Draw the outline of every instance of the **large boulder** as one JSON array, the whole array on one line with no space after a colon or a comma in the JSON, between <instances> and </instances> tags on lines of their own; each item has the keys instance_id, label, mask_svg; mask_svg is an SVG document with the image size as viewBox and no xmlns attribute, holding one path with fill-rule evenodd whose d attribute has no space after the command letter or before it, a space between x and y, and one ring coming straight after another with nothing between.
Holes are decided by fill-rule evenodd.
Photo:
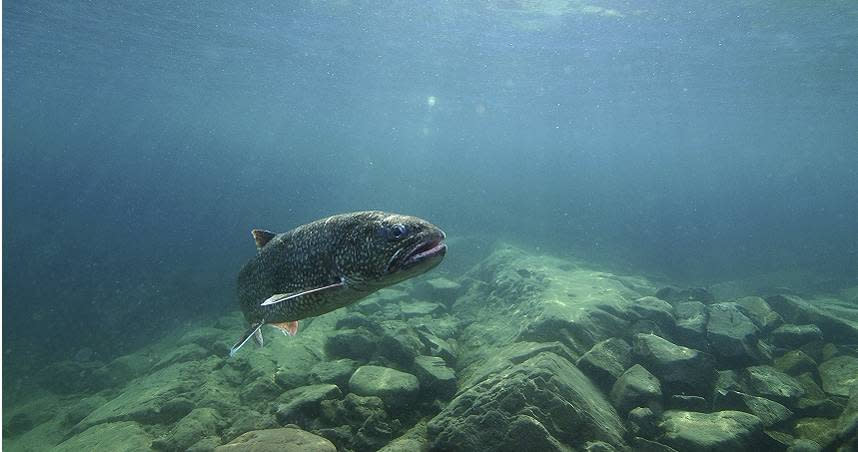
<instances>
[{"instance_id":1,"label":"large boulder","mask_svg":"<svg viewBox=\"0 0 858 452\"><path fill-rule=\"evenodd\" d=\"M711 352L721 359L733 365L727 367L736 367L746 364L758 363L761 357L757 347L757 341L759 330L753 322L733 303L718 303L708 306L707 336Z\"/></svg>"},{"instance_id":2,"label":"large boulder","mask_svg":"<svg viewBox=\"0 0 858 452\"><path fill-rule=\"evenodd\" d=\"M758 417L751 414L737 411L723 411L711 413L703 413L683 411L665 411L660 427L664 432L659 441L680 451L695 451L752 450L753 446L760 440L763 427L763 423Z\"/></svg>"},{"instance_id":3,"label":"large boulder","mask_svg":"<svg viewBox=\"0 0 858 452\"><path fill-rule=\"evenodd\" d=\"M640 365L636 364L630 368L619 377L614 384L610 394L611 400L620 415L623 415L633 408L638 407L649 407L660 411L662 399L662 393L661 386L657 378Z\"/></svg>"},{"instance_id":4,"label":"large boulder","mask_svg":"<svg viewBox=\"0 0 858 452\"><path fill-rule=\"evenodd\" d=\"M408 406L416 400L420 388L418 379L413 375L390 368L368 365L359 368L354 372L349 381L349 387L351 392L361 396L376 396L382 399L388 407L401 408Z\"/></svg>"},{"instance_id":5,"label":"large boulder","mask_svg":"<svg viewBox=\"0 0 858 452\"><path fill-rule=\"evenodd\" d=\"M738 308L760 329L762 333L767 333L783 324L783 320L779 314L773 310L763 298L756 296L750 296L737 299L734 301Z\"/></svg>"},{"instance_id":6,"label":"large boulder","mask_svg":"<svg viewBox=\"0 0 858 452\"><path fill-rule=\"evenodd\" d=\"M615 410L584 374L565 359L553 353L543 352L500 373L490 375L484 380L463 391L429 422L430 450L506 450L507 443L521 443L514 435L524 435L536 444L552 449L561 444L567 447L579 447L590 441L602 441L618 448L624 447L623 437L625 429Z\"/></svg>"},{"instance_id":7,"label":"large boulder","mask_svg":"<svg viewBox=\"0 0 858 452\"><path fill-rule=\"evenodd\" d=\"M173 426L168 435L153 442L151 448L166 451L184 451L204 438L216 436L223 427L224 423L219 414L213 408L199 408L192 411Z\"/></svg>"},{"instance_id":8,"label":"large boulder","mask_svg":"<svg viewBox=\"0 0 858 452\"><path fill-rule=\"evenodd\" d=\"M818 326L811 324L804 325L784 324L777 328L771 332L771 340L773 345L786 348L798 348L810 342L819 341L823 339L822 332Z\"/></svg>"},{"instance_id":9,"label":"large boulder","mask_svg":"<svg viewBox=\"0 0 858 452\"><path fill-rule=\"evenodd\" d=\"M413 368L415 376L418 378L421 387L429 391L435 397L445 400L450 398L456 393L457 385L456 377L454 371L448 367L443 359L439 357L421 355L414 358Z\"/></svg>"},{"instance_id":10,"label":"large boulder","mask_svg":"<svg viewBox=\"0 0 858 452\"><path fill-rule=\"evenodd\" d=\"M644 367L655 375L660 381L664 390L668 394L686 394L707 396L712 386L715 375L714 359L707 353L674 344L660 337L650 334L636 334L634 342L634 354Z\"/></svg>"},{"instance_id":11,"label":"large boulder","mask_svg":"<svg viewBox=\"0 0 858 452\"><path fill-rule=\"evenodd\" d=\"M298 424L303 426L307 424L309 420L318 416L321 401L340 398L342 394L338 386L331 384L320 384L301 387L285 392L279 397L278 402L275 406L276 417L281 424Z\"/></svg>"},{"instance_id":12,"label":"large boulder","mask_svg":"<svg viewBox=\"0 0 858 452\"><path fill-rule=\"evenodd\" d=\"M832 358L822 363L819 367L819 372L822 382L822 387L827 394L845 397L849 397L851 389L858 385L858 358L844 355Z\"/></svg>"},{"instance_id":13,"label":"large boulder","mask_svg":"<svg viewBox=\"0 0 858 452\"><path fill-rule=\"evenodd\" d=\"M336 452L336 447L328 440L320 436L295 428L276 428L278 429L258 430L245 433L229 443L215 448L215 452L270 452L293 451Z\"/></svg>"},{"instance_id":14,"label":"large boulder","mask_svg":"<svg viewBox=\"0 0 858 452\"><path fill-rule=\"evenodd\" d=\"M122 422L106 423L94 426L62 442L51 450L57 452L70 452L106 450L120 452L131 452L149 450L152 439L146 431L136 422L124 421Z\"/></svg>"},{"instance_id":15,"label":"large boulder","mask_svg":"<svg viewBox=\"0 0 858 452\"><path fill-rule=\"evenodd\" d=\"M676 322L676 326L674 332L674 336L679 344L701 350L707 350L708 346L706 335L707 314L705 305L698 301L684 301L676 304L675 308Z\"/></svg>"},{"instance_id":16,"label":"large boulder","mask_svg":"<svg viewBox=\"0 0 858 452\"><path fill-rule=\"evenodd\" d=\"M785 421L793 416L793 412L784 406L774 401L767 399L736 391L716 391L712 407L716 410L734 410L747 412L755 415L761 420L766 428L772 427Z\"/></svg>"},{"instance_id":17,"label":"large boulder","mask_svg":"<svg viewBox=\"0 0 858 452\"><path fill-rule=\"evenodd\" d=\"M795 379L771 366L764 365L762 366L754 366L744 369L743 373L747 386L753 394L759 396L776 401L788 407L795 407L797 402L806 392L805 388Z\"/></svg>"},{"instance_id":18,"label":"large boulder","mask_svg":"<svg viewBox=\"0 0 858 452\"><path fill-rule=\"evenodd\" d=\"M617 379L631 364L631 347L626 341L620 338L611 338L596 344L577 361L576 366L603 389L609 390Z\"/></svg>"},{"instance_id":19,"label":"large boulder","mask_svg":"<svg viewBox=\"0 0 858 452\"><path fill-rule=\"evenodd\" d=\"M766 298L767 303L782 316L786 322L794 324L813 324L819 327L825 337L838 338L845 343L853 343L858 342L858 309L854 304L841 300L825 298L817 298L810 302L793 295L776 295Z\"/></svg>"}]
</instances>

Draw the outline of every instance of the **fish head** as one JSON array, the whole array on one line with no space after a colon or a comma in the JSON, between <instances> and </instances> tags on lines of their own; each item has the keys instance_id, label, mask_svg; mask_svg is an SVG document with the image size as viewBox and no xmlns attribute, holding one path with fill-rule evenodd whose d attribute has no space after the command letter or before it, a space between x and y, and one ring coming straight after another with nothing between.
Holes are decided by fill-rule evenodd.
<instances>
[{"instance_id":1,"label":"fish head","mask_svg":"<svg viewBox=\"0 0 858 452\"><path fill-rule=\"evenodd\" d=\"M411 216L374 211L365 213L364 219L352 227L347 248L351 248L352 252L340 253L341 258L337 266L344 271L346 280L359 282L371 289L377 289L391 285L421 274L437 266L443 259L446 253L445 234L441 229L425 220Z\"/></svg>"}]
</instances>

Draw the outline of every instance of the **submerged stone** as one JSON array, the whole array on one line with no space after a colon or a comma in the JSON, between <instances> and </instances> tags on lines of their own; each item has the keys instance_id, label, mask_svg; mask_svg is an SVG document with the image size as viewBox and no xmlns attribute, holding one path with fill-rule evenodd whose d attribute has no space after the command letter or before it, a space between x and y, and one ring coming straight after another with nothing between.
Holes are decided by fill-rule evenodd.
<instances>
[{"instance_id":1,"label":"submerged stone","mask_svg":"<svg viewBox=\"0 0 858 452\"><path fill-rule=\"evenodd\" d=\"M784 406L772 400L735 391L717 391L712 405L715 410L737 410L751 413L760 418L766 428L782 423L792 417L793 412Z\"/></svg>"},{"instance_id":2,"label":"submerged stone","mask_svg":"<svg viewBox=\"0 0 858 452\"><path fill-rule=\"evenodd\" d=\"M292 451L336 452L336 447L328 440L320 436L295 428L280 428L276 429L262 430L248 432L243 434L229 443L216 448L215 452L269 452Z\"/></svg>"},{"instance_id":3,"label":"submerged stone","mask_svg":"<svg viewBox=\"0 0 858 452\"><path fill-rule=\"evenodd\" d=\"M444 400L451 398L456 393L457 385L456 377L454 371L448 367L443 359L439 357L421 355L415 358L413 368L421 387L432 393L432 398L438 398Z\"/></svg>"},{"instance_id":4,"label":"submerged stone","mask_svg":"<svg viewBox=\"0 0 858 452\"><path fill-rule=\"evenodd\" d=\"M756 347L759 330L749 318L742 313L734 303L719 303L708 306L707 336L712 353L731 364L727 367L751 363L756 363L760 361L760 354Z\"/></svg>"},{"instance_id":5,"label":"submerged stone","mask_svg":"<svg viewBox=\"0 0 858 452\"><path fill-rule=\"evenodd\" d=\"M775 346L789 348L797 348L810 342L819 341L823 339L822 332L817 325L809 324L803 325L785 324L772 331L771 336L772 342Z\"/></svg>"},{"instance_id":6,"label":"submerged stone","mask_svg":"<svg viewBox=\"0 0 858 452\"><path fill-rule=\"evenodd\" d=\"M621 375L614 384L610 394L610 399L620 415L622 416L634 407L654 407L657 409L661 409L662 393L661 386L657 378L640 365L636 364Z\"/></svg>"},{"instance_id":7,"label":"submerged stone","mask_svg":"<svg viewBox=\"0 0 858 452\"><path fill-rule=\"evenodd\" d=\"M136 422L126 421L122 422L106 423L94 426L50 449L55 452L72 452L106 450L121 452L127 452L149 450L153 438Z\"/></svg>"},{"instance_id":8,"label":"submerged stone","mask_svg":"<svg viewBox=\"0 0 858 452\"><path fill-rule=\"evenodd\" d=\"M589 377L592 381L605 390L609 390L617 379L631 364L631 347L626 341L620 338L611 338L596 344L576 362L576 366Z\"/></svg>"},{"instance_id":9,"label":"submerged stone","mask_svg":"<svg viewBox=\"0 0 858 452\"><path fill-rule=\"evenodd\" d=\"M715 374L714 360L711 356L703 352L685 347L679 346L657 336L649 334L637 334L635 338L634 353L640 360L644 367L657 376L667 394L686 394L706 396L710 391Z\"/></svg>"},{"instance_id":10,"label":"submerged stone","mask_svg":"<svg viewBox=\"0 0 858 452\"><path fill-rule=\"evenodd\" d=\"M750 450L751 446L757 441L762 433L763 423L758 417L751 414L737 411L723 411L712 413L701 413L685 411L665 411L660 426L664 432L659 441L681 451L710 451L735 450Z\"/></svg>"},{"instance_id":11,"label":"submerged stone","mask_svg":"<svg viewBox=\"0 0 858 452\"><path fill-rule=\"evenodd\" d=\"M858 385L858 358L844 355L836 357L822 363L818 368L823 390L829 394L844 397L849 397L850 391Z\"/></svg>"},{"instance_id":12,"label":"submerged stone","mask_svg":"<svg viewBox=\"0 0 858 452\"><path fill-rule=\"evenodd\" d=\"M803 396L806 391L802 385L796 380L788 375L770 366L753 366L745 369L744 374L748 387L753 394L773 400L790 407L794 407L799 398Z\"/></svg>"},{"instance_id":13,"label":"submerged stone","mask_svg":"<svg viewBox=\"0 0 858 452\"><path fill-rule=\"evenodd\" d=\"M380 398L390 407L404 407L415 401L420 390L418 379L413 375L390 368L369 365L358 368L350 378L349 385L351 392L363 396L376 396Z\"/></svg>"}]
</instances>

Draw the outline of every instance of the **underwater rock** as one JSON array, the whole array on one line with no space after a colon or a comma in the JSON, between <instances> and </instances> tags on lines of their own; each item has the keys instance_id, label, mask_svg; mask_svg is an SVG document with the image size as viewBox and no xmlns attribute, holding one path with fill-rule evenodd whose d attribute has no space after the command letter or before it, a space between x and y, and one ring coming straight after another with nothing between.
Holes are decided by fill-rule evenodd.
<instances>
[{"instance_id":1,"label":"underwater rock","mask_svg":"<svg viewBox=\"0 0 858 452\"><path fill-rule=\"evenodd\" d=\"M350 391L360 396L376 396L382 399L388 407L401 408L406 407L416 400L420 387L416 376L390 368L369 365L358 368L351 377L349 381Z\"/></svg>"},{"instance_id":2,"label":"underwater rock","mask_svg":"<svg viewBox=\"0 0 858 452\"><path fill-rule=\"evenodd\" d=\"M849 397L850 390L858 385L858 358L844 355L836 357L826 361L819 365L818 369L824 391L829 394L844 397Z\"/></svg>"},{"instance_id":3,"label":"underwater rock","mask_svg":"<svg viewBox=\"0 0 858 452\"><path fill-rule=\"evenodd\" d=\"M218 436L209 436L201 439L186 449L186 452L213 452L215 448L222 444L222 439Z\"/></svg>"},{"instance_id":4,"label":"underwater rock","mask_svg":"<svg viewBox=\"0 0 858 452\"><path fill-rule=\"evenodd\" d=\"M414 374L419 379L420 387L431 393L431 397L446 400L450 398L456 393L457 387L457 381L454 371L448 367L443 359L439 357L421 355L415 358L413 366Z\"/></svg>"},{"instance_id":5,"label":"underwater rock","mask_svg":"<svg viewBox=\"0 0 858 452\"><path fill-rule=\"evenodd\" d=\"M33 420L29 414L24 412L18 412L10 417L8 423L5 424L3 428L3 433L4 437L9 436L16 436L33 428L34 424Z\"/></svg>"},{"instance_id":6,"label":"underwater rock","mask_svg":"<svg viewBox=\"0 0 858 452\"><path fill-rule=\"evenodd\" d=\"M396 419L391 419L385 410L385 403L378 397L373 396L363 397L350 392L341 400L328 400L322 402L321 411L321 417L327 425L342 425L335 428L318 429L319 433L324 435L342 449L369 450L377 450L391 440L401 430L401 423Z\"/></svg>"},{"instance_id":7,"label":"underwater rock","mask_svg":"<svg viewBox=\"0 0 858 452\"><path fill-rule=\"evenodd\" d=\"M784 323L781 316L771 308L763 298L756 296L749 296L736 299L734 302L739 309L759 328L762 333L768 333Z\"/></svg>"},{"instance_id":8,"label":"underwater rock","mask_svg":"<svg viewBox=\"0 0 858 452\"><path fill-rule=\"evenodd\" d=\"M637 334L634 339L633 352L644 367L658 377L666 394L685 394L706 396L710 392L715 375L714 359L709 354L693 349L676 345L660 337L650 334Z\"/></svg>"},{"instance_id":9,"label":"underwater rock","mask_svg":"<svg viewBox=\"0 0 858 452\"><path fill-rule=\"evenodd\" d=\"M64 415L64 423L68 425L75 425L108 400L99 394L91 397L84 398L73 404Z\"/></svg>"},{"instance_id":10,"label":"underwater rock","mask_svg":"<svg viewBox=\"0 0 858 452\"><path fill-rule=\"evenodd\" d=\"M260 402L274 400L281 392L281 387L277 384L269 377L260 377L248 383L241 388L239 395L239 399L246 404L252 404Z\"/></svg>"},{"instance_id":11,"label":"underwater rock","mask_svg":"<svg viewBox=\"0 0 858 452\"><path fill-rule=\"evenodd\" d=\"M722 371L717 371L716 381L714 387L714 391L722 390L727 391L731 390L741 392L748 392L742 380L742 377L738 371L734 370L724 370Z\"/></svg>"},{"instance_id":12,"label":"underwater rock","mask_svg":"<svg viewBox=\"0 0 858 452\"><path fill-rule=\"evenodd\" d=\"M70 438L50 450L54 452L72 452L105 450L118 451L137 451L150 450L152 439L146 431L136 422L125 421L121 422L105 423L94 426Z\"/></svg>"},{"instance_id":13,"label":"underwater rock","mask_svg":"<svg viewBox=\"0 0 858 452\"><path fill-rule=\"evenodd\" d=\"M432 316L438 316L442 314L446 311L445 307L441 304L415 300L400 302L400 312L402 317L406 319L414 317Z\"/></svg>"},{"instance_id":14,"label":"underwater rock","mask_svg":"<svg viewBox=\"0 0 858 452\"><path fill-rule=\"evenodd\" d=\"M804 395L806 391L800 383L792 377L768 365L749 367L743 370L743 375L749 389L752 394L776 401L786 406L791 408L795 407L798 399Z\"/></svg>"},{"instance_id":15,"label":"underwater rock","mask_svg":"<svg viewBox=\"0 0 858 452\"><path fill-rule=\"evenodd\" d=\"M675 394L670 396L667 402L667 406L671 409L676 410L689 411L704 412L709 411L709 403L704 397Z\"/></svg>"},{"instance_id":16,"label":"underwater rock","mask_svg":"<svg viewBox=\"0 0 858 452\"><path fill-rule=\"evenodd\" d=\"M673 448L664 444L641 437L635 437L629 442L635 452L679 452Z\"/></svg>"},{"instance_id":17,"label":"underwater rock","mask_svg":"<svg viewBox=\"0 0 858 452\"><path fill-rule=\"evenodd\" d=\"M318 417L320 410L321 402L325 400L337 399L343 396L338 386L331 384L320 384L301 387L285 392L278 398L278 402L275 406L275 413L278 421L282 424L287 424L292 423L300 425L307 425L309 420Z\"/></svg>"},{"instance_id":18,"label":"underwater rock","mask_svg":"<svg viewBox=\"0 0 858 452\"><path fill-rule=\"evenodd\" d=\"M42 387L57 394L66 395L77 393L95 392L110 384L109 372L96 372L102 368L102 363L89 361L85 362L65 360L49 364L33 376Z\"/></svg>"},{"instance_id":19,"label":"underwater rock","mask_svg":"<svg viewBox=\"0 0 858 452\"><path fill-rule=\"evenodd\" d=\"M225 442L229 442L242 434L250 431L270 429L279 427L272 414L265 414L252 410L244 410L237 413L232 417L229 427L222 432L222 437Z\"/></svg>"},{"instance_id":20,"label":"underwater rock","mask_svg":"<svg viewBox=\"0 0 858 452\"><path fill-rule=\"evenodd\" d=\"M348 311L347 315L339 319L336 323L336 329L341 330L364 329L375 335L381 334L383 331L382 325L375 320L361 313L352 311Z\"/></svg>"},{"instance_id":21,"label":"underwater rock","mask_svg":"<svg viewBox=\"0 0 858 452\"><path fill-rule=\"evenodd\" d=\"M788 375L795 376L808 372L815 374L817 370L817 363L809 356L801 350L792 350L774 360L774 367Z\"/></svg>"},{"instance_id":22,"label":"underwater rock","mask_svg":"<svg viewBox=\"0 0 858 452\"><path fill-rule=\"evenodd\" d=\"M533 434L541 433L540 425L558 442L567 447L579 447L589 440L600 440L619 448L626 446L623 440L625 429L615 410L588 378L567 360L553 353L543 352L500 373L494 373L458 394L427 426L431 450L504 450L510 429L515 424ZM543 436L541 445L554 444L550 438ZM530 416L534 421L524 419L519 416Z\"/></svg>"},{"instance_id":23,"label":"underwater rock","mask_svg":"<svg viewBox=\"0 0 858 452\"><path fill-rule=\"evenodd\" d=\"M820 445L823 450L830 446L837 440L838 432L836 419L817 418L803 418L796 420L792 431L798 439L810 440Z\"/></svg>"},{"instance_id":24,"label":"underwater rock","mask_svg":"<svg viewBox=\"0 0 858 452\"><path fill-rule=\"evenodd\" d=\"M640 436L651 439L656 437L660 432L658 428L659 417L649 407L637 407L628 412L627 420L629 427L629 432L633 435Z\"/></svg>"},{"instance_id":25,"label":"underwater rock","mask_svg":"<svg viewBox=\"0 0 858 452\"><path fill-rule=\"evenodd\" d=\"M135 354L123 355L116 358L106 366L110 380L115 385L123 384L142 375L151 368L153 363L139 355Z\"/></svg>"},{"instance_id":26,"label":"underwater rock","mask_svg":"<svg viewBox=\"0 0 858 452\"><path fill-rule=\"evenodd\" d=\"M388 287L377 292L358 303L351 308L365 315L372 315L384 318L398 318L400 314L399 309L400 302L410 299L409 293L401 289Z\"/></svg>"},{"instance_id":27,"label":"underwater rock","mask_svg":"<svg viewBox=\"0 0 858 452\"><path fill-rule=\"evenodd\" d=\"M348 389L348 381L352 374L361 365L356 361L346 358L332 361L323 361L313 366L309 372L310 382L314 384L335 384L342 390Z\"/></svg>"},{"instance_id":28,"label":"underwater rock","mask_svg":"<svg viewBox=\"0 0 858 452\"><path fill-rule=\"evenodd\" d=\"M805 439L797 439L785 450L788 452L821 452L822 448L819 444L811 440Z\"/></svg>"},{"instance_id":29,"label":"underwater rock","mask_svg":"<svg viewBox=\"0 0 858 452\"><path fill-rule=\"evenodd\" d=\"M96 409L74 427L73 431L79 432L98 424L129 420L147 424L170 424L188 414L195 406L190 399L194 397L194 391L199 386L198 382L206 379L202 376L211 372L213 362L186 362L171 366L134 380L117 396Z\"/></svg>"},{"instance_id":30,"label":"underwater rock","mask_svg":"<svg viewBox=\"0 0 858 452\"><path fill-rule=\"evenodd\" d=\"M655 292L655 297L673 304L688 301L698 301L704 304L714 303L715 299L713 295L703 288L697 288L679 289L672 287L665 287Z\"/></svg>"},{"instance_id":31,"label":"underwater rock","mask_svg":"<svg viewBox=\"0 0 858 452\"><path fill-rule=\"evenodd\" d=\"M663 414L660 428L665 432L658 441L681 451L751 450L752 446L761 438L763 423L758 417L751 414L738 411L722 411L711 413L702 413L683 411L667 411Z\"/></svg>"},{"instance_id":32,"label":"underwater rock","mask_svg":"<svg viewBox=\"0 0 858 452\"><path fill-rule=\"evenodd\" d=\"M779 347L790 348L797 348L810 342L823 340L822 332L816 325L810 324L804 325L784 324L772 331L771 336L772 344Z\"/></svg>"},{"instance_id":33,"label":"underwater rock","mask_svg":"<svg viewBox=\"0 0 858 452\"><path fill-rule=\"evenodd\" d=\"M328 440L320 436L295 428L279 428L273 429L252 431L243 434L229 443L216 448L215 452L268 452L295 451L336 452L336 447Z\"/></svg>"},{"instance_id":34,"label":"underwater rock","mask_svg":"<svg viewBox=\"0 0 858 452\"><path fill-rule=\"evenodd\" d=\"M669 303L656 297L650 296L645 296L634 300L629 304L626 312L628 313L627 317L631 320L650 320L654 322L664 331L672 331L676 323L673 306Z\"/></svg>"},{"instance_id":35,"label":"underwater rock","mask_svg":"<svg viewBox=\"0 0 858 452\"><path fill-rule=\"evenodd\" d=\"M706 338L706 329L707 317L706 308L703 303L696 301L679 302L675 306L676 323L674 331L674 336L678 343L696 349L706 351L708 348L708 342Z\"/></svg>"},{"instance_id":36,"label":"underwater rock","mask_svg":"<svg viewBox=\"0 0 858 452\"><path fill-rule=\"evenodd\" d=\"M764 398L751 395L736 391L716 391L713 403L713 410L732 410L748 412L755 415L762 421L765 428L768 428L784 422L793 416L793 412L786 407L774 401Z\"/></svg>"},{"instance_id":37,"label":"underwater rock","mask_svg":"<svg viewBox=\"0 0 858 452\"><path fill-rule=\"evenodd\" d=\"M334 358L347 358L362 361L367 361L372 357L376 350L377 337L364 328L358 329L349 329L337 331L329 337L325 344L325 350L326 354Z\"/></svg>"},{"instance_id":38,"label":"underwater rock","mask_svg":"<svg viewBox=\"0 0 858 452\"><path fill-rule=\"evenodd\" d=\"M165 355L153 366L151 370L158 370L177 363L202 359L210 355L210 352L197 344L191 343L171 350Z\"/></svg>"},{"instance_id":39,"label":"underwater rock","mask_svg":"<svg viewBox=\"0 0 858 452\"><path fill-rule=\"evenodd\" d=\"M558 440L551 435L544 425L534 418L524 414L514 416L509 424L504 440L504 450L514 451L529 450L535 450L549 452L563 452L567 450Z\"/></svg>"},{"instance_id":40,"label":"underwater rock","mask_svg":"<svg viewBox=\"0 0 858 452\"><path fill-rule=\"evenodd\" d=\"M819 327L826 337L837 337L842 343L858 342L858 310L853 307L845 306L841 303L835 303L820 299L810 303L797 296L787 295L775 295L765 299L770 306L781 315L786 322L794 324L813 324Z\"/></svg>"},{"instance_id":41,"label":"underwater rock","mask_svg":"<svg viewBox=\"0 0 858 452\"><path fill-rule=\"evenodd\" d=\"M152 444L153 449L168 451L184 451L204 438L209 437L216 436L220 430L224 427L224 423L219 414L214 410L210 408L197 408L176 423L166 437L155 440Z\"/></svg>"},{"instance_id":42,"label":"underwater rock","mask_svg":"<svg viewBox=\"0 0 858 452\"><path fill-rule=\"evenodd\" d=\"M759 330L749 318L744 315L734 303L716 303L708 306L707 336L710 347L710 351L718 357L730 363L727 367L739 367L743 365L759 363L763 360L756 346Z\"/></svg>"},{"instance_id":43,"label":"underwater rock","mask_svg":"<svg viewBox=\"0 0 858 452\"><path fill-rule=\"evenodd\" d=\"M426 450L428 444L427 433L427 421L420 421L402 435L390 442L377 452L410 452Z\"/></svg>"},{"instance_id":44,"label":"underwater rock","mask_svg":"<svg viewBox=\"0 0 858 452\"><path fill-rule=\"evenodd\" d=\"M178 341L178 345L182 346L188 344L196 344L210 351L214 352L216 348L215 344L219 341L232 339L228 332L222 329L210 327L197 327L184 334Z\"/></svg>"},{"instance_id":45,"label":"underwater rock","mask_svg":"<svg viewBox=\"0 0 858 452\"><path fill-rule=\"evenodd\" d=\"M616 380L631 364L631 346L624 340L620 338L611 338L596 344L576 361L576 366L604 391L608 392Z\"/></svg>"},{"instance_id":46,"label":"underwater rock","mask_svg":"<svg viewBox=\"0 0 858 452\"><path fill-rule=\"evenodd\" d=\"M428 330L429 329L422 325L415 329L428 353L433 356L437 356L443 358L448 364L452 365L456 362L457 356L456 348L449 342L437 336Z\"/></svg>"},{"instance_id":47,"label":"underwater rock","mask_svg":"<svg viewBox=\"0 0 858 452\"><path fill-rule=\"evenodd\" d=\"M415 287L414 293L418 297L433 300L442 303L449 308L464 291L464 289L461 284L444 277L437 277L431 279L420 281Z\"/></svg>"},{"instance_id":48,"label":"underwater rock","mask_svg":"<svg viewBox=\"0 0 858 452\"><path fill-rule=\"evenodd\" d=\"M635 407L646 407L655 408L655 411L661 411L662 395L661 386L657 378L640 365L636 364L621 375L614 384L610 392L610 398L619 415L623 416L630 410Z\"/></svg>"},{"instance_id":49,"label":"underwater rock","mask_svg":"<svg viewBox=\"0 0 858 452\"><path fill-rule=\"evenodd\" d=\"M423 343L414 329L409 327L401 327L387 329L381 339L378 349L378 354L387 358L394 363L402 367L406 367L410 366L416 356L420 355L424 347Z\"/></svg>"}]
</instances>

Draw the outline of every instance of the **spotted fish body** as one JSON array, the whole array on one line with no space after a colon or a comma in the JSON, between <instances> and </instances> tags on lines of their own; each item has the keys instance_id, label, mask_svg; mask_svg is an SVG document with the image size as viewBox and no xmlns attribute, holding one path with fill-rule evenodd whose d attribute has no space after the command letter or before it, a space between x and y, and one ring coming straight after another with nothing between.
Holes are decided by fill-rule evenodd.
<instances>
[{"instance_id":1,"label":"spotted fish body","mask_svg":"<svg viewBox=\"0 0 858 452\"><path fill-rule=\"evenodd\" d=\"M353 303L380 289L428 271L440 263L446 252L445 233L427 221L414 217L377 211L367 211L336 215L307 224L281 234L258 230L253 231L260 252L244 266L238 275L238 296L241 309L251 327L232 349L232 355L252 336L261 344L261 325L270 324L290 334L297 332L297 320L320 315Z\"/></svg>"}]
</instances>

